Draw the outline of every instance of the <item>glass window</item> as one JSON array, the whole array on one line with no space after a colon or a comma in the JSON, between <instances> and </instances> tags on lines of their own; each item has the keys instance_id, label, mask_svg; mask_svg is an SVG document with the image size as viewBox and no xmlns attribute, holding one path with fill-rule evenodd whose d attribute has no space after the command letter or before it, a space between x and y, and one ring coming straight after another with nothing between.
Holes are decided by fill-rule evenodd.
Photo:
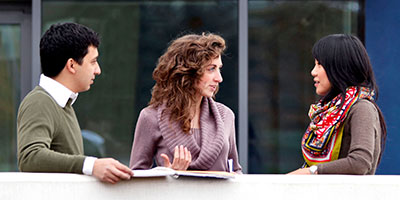
<instances>
[{"instance_id":1,"label":"glass window","mask_svg":"<svg viewBox=\"0 0 400 200\"><path fill-rule=\"evenodd\" d=\"M212 32L220 34L226 39L228 47L226 54L223 58L224 69L222 73L224 80L217 96L217 101L222 102L237 113L238 95L237 89L238 53L238 12L237 1L110 1L71 1L43 0L42 5L42 30L44 31L53 23L70 21L84 24L100 33L101 39L99 63L102 69L102 73L88 92L81 93L77 101L74 105L85 140L85 151L87 155L102 156L111 156L128 165L135 126L140 110L146 106L151 97L151 89L154 84L152 77L152 72L159 58L167 47L169 41L184 33L192 33Z\"/></svg>"},{"instance_id":2,"label":"glass window","mask_svg":"<svg viewBox=\"0 0 400 200\"><path fill-rule=\"evenodd\" d=\"M314 60L311 54L311 50L314 43L323 36L334 33L351 33L359 36L362 31L358 28L364 23L358 19L362 12L362 4L356 1L275 1L250 0L248 5L249 9L249 27L248 31L249 39L249 138L249 173L285 173L300 167L303 162L300 146L301 138L309 122L307 115L309 105L317 100L310 72L314 64Z\"/></svg>"},{"instance_id":3,"label":"glass window","mask_svg":"<svg viewBox=\"0 0 400 200\"><path fill-rule=\"evenodd\" d=\"M20 49L21 41L21 26L18 24L0 24L0 95L0 153L0 171L16 171L16 126L17 111L20 99L20 73L21 53Z\"/></svg>"}]
</instances>

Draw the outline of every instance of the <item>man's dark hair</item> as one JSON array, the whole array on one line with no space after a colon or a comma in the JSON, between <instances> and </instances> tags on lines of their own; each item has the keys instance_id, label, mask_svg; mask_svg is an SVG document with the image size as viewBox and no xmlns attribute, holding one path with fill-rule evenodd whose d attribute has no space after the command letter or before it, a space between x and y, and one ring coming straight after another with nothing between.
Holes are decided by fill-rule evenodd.
<instances>
[{"instance_id":1,"label":"man's dark hair","mask_svg":"<svg viewBox=\"0 0 400 200\"><path fill-rule=\"evenodd\" d=\"M86 26L74 23L59 23L51 26L44 34L41 39L40 44L40 56L42 73L46 76L50 77L54 77L58 75L63 69L68 59L71 58L75 60L78 64L82 64L83 58L88 52L88 47L91 46L98 47L100 42L98 34Z\"/></svg>"}]
</instances>

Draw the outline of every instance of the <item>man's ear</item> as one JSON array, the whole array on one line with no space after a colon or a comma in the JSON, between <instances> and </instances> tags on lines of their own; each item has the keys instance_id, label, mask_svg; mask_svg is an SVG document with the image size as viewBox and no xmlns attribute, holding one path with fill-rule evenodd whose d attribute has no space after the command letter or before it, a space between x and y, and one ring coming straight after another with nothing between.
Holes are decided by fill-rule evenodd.
<instances>
[{"instance_id":1,"label":"man's ear","mask_svg":"<svg viewBox=\"0 0 400 200\"><path fill-rule=\"evenodd\" d=\"M76 72L77 63L76 63L74 59L70 58L69 58L66 63L66 66L65 66L67 70L68 71L73 74L77 73Z\"/></svg>"}]
</instances>

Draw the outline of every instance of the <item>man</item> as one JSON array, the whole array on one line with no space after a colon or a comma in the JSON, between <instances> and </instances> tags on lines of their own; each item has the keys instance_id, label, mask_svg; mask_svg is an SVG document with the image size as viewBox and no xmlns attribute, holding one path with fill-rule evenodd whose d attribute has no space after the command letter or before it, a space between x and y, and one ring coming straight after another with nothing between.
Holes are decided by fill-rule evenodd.
<instances>
[{"instance_id":1,"label":"man","mask_svg":"<svg viewBox=\"0 0 400 200\"><path fill-rule=\"evenodd\" d=\"M72 105L75 101L79 92L87 91L93 83L96 75L100 75L101 71L97 61L99 41L98 34L85 26L74 23L53 24L40 39L40 54L42 73L39 84L25 97L20 106L17 119L18 153L18 163L20 171L29 172L62 172L92 175L104 182L115 183L122 179L129 179L134 173L126 166L111 158L98 159L93 157L87 157L83 155L83 143L80 128Z\"/></svg>"}]
</instances>

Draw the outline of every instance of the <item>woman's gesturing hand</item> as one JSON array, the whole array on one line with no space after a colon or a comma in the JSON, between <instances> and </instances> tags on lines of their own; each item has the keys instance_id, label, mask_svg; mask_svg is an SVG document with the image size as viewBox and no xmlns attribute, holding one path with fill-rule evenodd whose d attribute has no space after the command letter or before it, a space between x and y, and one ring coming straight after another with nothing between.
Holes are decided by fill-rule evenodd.
<instances>
[{"instance_id":1,"label":"woman's gesturing hand","mask_svg":"<svg viewBox=\"0 0 400 200\"><path fill-rule=\"evenodd\" d=\"M177 145L175 148L173 162L171 165L169 158L166 154L161 154L161 156L164 160L164 167L173 168L171 169L178 170L186 170L189 166L190 163L192 159L190 151L186 148L181 145L178 147Z\"/></svg>"}]
</instances>

